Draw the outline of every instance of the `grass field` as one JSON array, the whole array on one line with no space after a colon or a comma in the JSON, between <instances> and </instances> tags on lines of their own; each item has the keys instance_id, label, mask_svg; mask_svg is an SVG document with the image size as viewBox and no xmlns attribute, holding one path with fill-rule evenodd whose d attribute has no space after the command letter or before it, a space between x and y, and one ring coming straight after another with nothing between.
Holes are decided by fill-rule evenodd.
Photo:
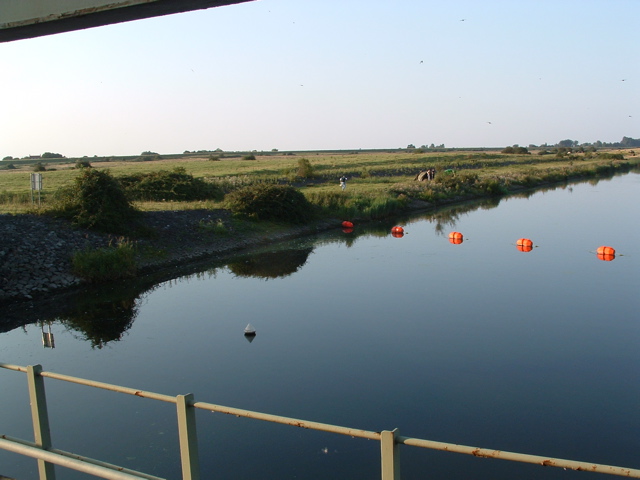
<instances>
[{"instance_id":1,"label":"grass field","mask_svg":"<svg viewBox=\"0 0 640 480\"><path fill-rule=\"evenodd\" d=\"M41 206L32 203L30 175L37 160L0 162L0 213L23 213L45 209L49 198L60 188L71 184L80 171L75 168L76 161L88 161L94 169L107 169L114 177L182 168L194 177L224 184L227 190L242 185L262 182L289 183L299 188L311 201L341 193L337 178L345 174L349 179L345 197L386 197L395 198L402 195L435 203L452 198L505 193L515 186L533 187L537 184L558 181L572 177L601 175L622 165L628 168L638 168L640 157L631 150L616 149L568 155L561 157L552 154L540 155L534 150L528 155L501 154L499 150L430 152L401 150L381 151L266 153L253 153L255 160L246 160L240 155L222 155L219 159L211 160L209 155L176 155L143 161L140 157L118 158L48 159L42 172ZM175 210L199 208L219 208L221 204L213 201L187 202L157 202L136 202L135 206L142 210ZM414 180L416 173L433 166L438 172L434 182L418 182ZM299 176L299 162L305 158L311 167L311 175ZM445 179L445 169L456 172ZM12 163L15 168L6 169L7 163Z\"/></svg>"}]
</instances>

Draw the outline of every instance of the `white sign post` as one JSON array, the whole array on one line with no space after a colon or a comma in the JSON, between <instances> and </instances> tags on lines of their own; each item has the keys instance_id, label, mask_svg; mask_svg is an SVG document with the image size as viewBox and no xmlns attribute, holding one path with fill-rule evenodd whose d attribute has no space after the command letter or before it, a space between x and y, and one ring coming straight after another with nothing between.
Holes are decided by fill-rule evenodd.
<instances>
[{"instance_id":1,"label":"white sign post","mask_svg":"<svg viewBox=\"0 0 640 480\"><path fill-rule=\"evenodd\" d=\"M42 173L31 173L31 188L32 200L32 204L35 203L34 196L34 191L38 191L38 205L40 205L41 199L41 195L40 193L42 189Z\"/></svg>"}]
</instances>

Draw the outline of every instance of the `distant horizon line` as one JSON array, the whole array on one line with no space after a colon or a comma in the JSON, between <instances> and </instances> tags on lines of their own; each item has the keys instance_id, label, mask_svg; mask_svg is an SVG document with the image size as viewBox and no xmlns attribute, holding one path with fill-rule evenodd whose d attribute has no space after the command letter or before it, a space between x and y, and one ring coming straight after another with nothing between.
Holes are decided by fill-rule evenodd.
<instances>
[{"instance_id":1,"label":"distant horizon line","mask_svg":"<svg viewBox=\"0 0 640 480\"><path fill-rule=\"evenodd\" d=\"M219 148L212 150L196 150L192 151L186 150L179 153L163 153L152 151L147 151L137 154L120 154L69 156L51 152L45 152L39 155L27 155L20 157L5 156L0 161L8 159L20 160L31 159L58 160L62 158L72 159L79 158L138 157L148 155L171 156L177 156L220 153L243 154L258 153L274 155L276 154L299 153L331 153L370 152L411 151L418 150L439 152L444 151L489 151L502 150L508 147L503 146L485 147L448 147L442 145L434 147L415 146L384 148L353 148L331 149L288 149L282 150L278 149L264 150L224 150ZM621 142L602 142L601 148L634 148L634 146L615 145ZM535 145L530 144L524 148L533 149L538 149L559 147L561 145L556 144L552 145L547 144ZM578 144L576 147L585 146L593 146L593 143ZM42 157L49 153L56 155L49 157ZM522 146L515 143L513 146Z\"/></svg>"}]
</instances>

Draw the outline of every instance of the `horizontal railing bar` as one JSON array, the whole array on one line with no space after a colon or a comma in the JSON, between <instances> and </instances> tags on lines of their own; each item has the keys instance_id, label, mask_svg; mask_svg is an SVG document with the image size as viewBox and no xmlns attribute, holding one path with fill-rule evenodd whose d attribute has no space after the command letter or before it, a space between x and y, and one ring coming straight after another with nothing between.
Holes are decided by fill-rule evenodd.
<instances>
[{"instance_id":1,"label":"horizontal railing bar","mask_svg":"<svg viewBox=\"0 0 640 480\"><path fill-rule=\"evenodd\" d=\"M0 438L0 448L9 451L45 461L54 464L92 475L110 480L140 480L142 477L104 467L99 465L91 464L79 459L66 457L56 453L20 443L16 443L4 438Z\"/></svg>"},{"instance_id":2,"label":"horizontal railing bar","mask_svg":"<svg viewBox=\"0 0 640 480\"><path fill-rule=\"evenodd\" d=\"M172 396L146 391L136 389L102 382L94 381L52 372L42 371L40 376L59 380L82 385L113 391L145 398L153 399L175 404L176 402L176 398Z\"/></svg>"},{"instance_id":3,"label":"horizontal railing bar","mask_svg":"<svg viewBox=\"0 0 640 480\"><path fill-rule=\"evenodd\" d=\"M640 470L621 467L590 463L526 454L461 445L413 438L399 435L395 438L397 442L406 445L456 453L461 453L486 458L492 458L555 467L570 469L578 471L586 471L613 475L624 476L631 478L640 478Z\"/></svg>"},{"instance_id":4,"label":"horizontal railing bar","mask_svg":"<svg viewBox=\"0 0 640 480\"><path fill-rule=\"evenodd\" d=\"M233 415L240 417L250 418L260 420L276 423L290 425L302 428L329 432L356 437L380 441L380 432L376 432L339 426L287 417L269 414L229 407L203 402L194 402L193 407L205 410Z\"/></svg>"},{"instance_id":5,"label":"horizontal railing bar","mask_svg":"<svg viewBox=\"0 0 640 480\"><path fill-rule=\"evenodd\" d=\"M176 398L172 396L120 386L81 378L47 371L42 371L39 375L43 377L55 379L72 383L108 390L140 397L145 398L153 399L170 403L176 403ZM0 368L4 368L17 371L27 372L27 368L22 366L0 363Z\"/></svg>"},{"instance_id":6,"label":"horizontal railing bar","mask_svg":"<svg viewBox=\"0 0 640 480\"><path fill-rule=\"evenodd\" d=\"M119 471L130 474L142 479L151 480L165 480L165 479L141 472L122 467L79 455L54 448L51 448L47 451L66 457L78 459L84 462ZM32 442L6 435L0 435L0 439L5 439L12 442L17 443L36 448L40 448L38 445Z\"/></svg>"},{"instance_id":7,"label":"horizontal railing bar","mask_svg":"<svg viewBox=\"0 0 640 480\"><path fill-rule=\"evenodd\" d=\"M0 361L0 368L3 368L16 371L27 372L27 368L23 366L1 363Z\"/></svg>"}]
</instances>

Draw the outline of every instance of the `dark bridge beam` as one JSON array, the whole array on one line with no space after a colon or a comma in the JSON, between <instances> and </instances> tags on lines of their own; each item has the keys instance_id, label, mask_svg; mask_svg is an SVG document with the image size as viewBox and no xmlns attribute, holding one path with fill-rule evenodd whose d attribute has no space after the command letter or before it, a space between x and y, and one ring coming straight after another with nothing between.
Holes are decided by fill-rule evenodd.
<instances>
[{"instance_id":1,"label":"dark bridge beam","mask_svg":"<svg viewBox=\"0 0 640 480\"><path fill-rule=\"evenodd\" d=\"M201 9L241 3L252 0L56 0L0 0L0 43L111 24Z\"/></svg>"}]
</instances>

